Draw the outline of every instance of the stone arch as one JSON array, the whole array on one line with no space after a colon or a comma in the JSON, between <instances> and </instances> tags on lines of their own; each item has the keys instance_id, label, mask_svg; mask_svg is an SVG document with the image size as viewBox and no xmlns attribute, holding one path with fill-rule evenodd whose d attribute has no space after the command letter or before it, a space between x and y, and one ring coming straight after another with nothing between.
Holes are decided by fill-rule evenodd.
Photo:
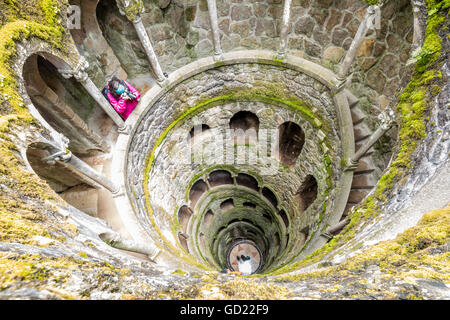
<instances>
[{"instance_id":1,"label":"stone arch","mask_svg":"<svg viewBox=\"0 0 450 320\"><path fill-rule=\"evenodd\" d=\"M178 239L180 243L184 250L188 253L190 253L188 243L188 237L183 233L178 233Z\"/></svg>"},{"instance_id":2,"label":"stone arch","mask_svg":"<svg viewBox=\"0 0 450 320\"><path fill-rule=\"evenodd\" d=\"M209 228L214 218L214 214L213 211L209 210L208 210L205 215L203 219L203 226L205 229L205 230Z\"/></svg>"},{"instance_id":3,"label":"stone arch","mask_svg":"<svg viewBox=\"0 0 450 320\"><path fill-rule=\"evenodd\" d=\"M78 51L87 57L92 56L96 57L97 61L92 61L93 65L97 63L104 73L102 80L105 80L113 75L115 75L122 79L127 79L127 74L121 66L120 62L105 38L100 27L97 17L96 11L99 1L99 0L71 0L68 2L72 5L78 5L81 10L81 29L70 29L70 32L78 49ZM96 76L94 80L100 80Z\"/></svg>"},{"instance_id":4,"label":"stone arch","mask_svg":"<svg viewBox=\"0 0 450 320\"><path fill-rule=\"evenodd\" d=\"M291 167L295 166L297 160L303 148L305 141L305 135L301 127L297 124L289 121L284 123L279 126L278 143L278 155L279 161L287 166Z\"/></svg>"},{"instance_id":5,"label":"stone arch","mask_svg":"<svg viewBox=\"0 0 450 320\"><path fill-rule=\"evenodd\" d=\"M225 212L230 210L234 208L235 207L234 200L231 198L224 201L220 204L220 209L221 207L222 212Z\"/></svg>"},{"instance_id":6,"label":"stone arch","mask_svg":"<svg viewBox=\"0 0 450 320\"><path fill-rule=\"evenodd\" d=\"M273 207L277 208L278 204L278 200L276 196L269 188L265 187L264 186L262 190L262 194L273 206Z\"/></svg>"},{"instance_id":7,"label":"stone arch","mask_svg":"<svg viewBox=\"0 0 450 320\"><path fill-rule=\"evenodd\" d=\"M136 84L136 88L143 91L153 85L153 81L145 80L152 72L147 59L139 41L133 24L121 13L116 1L103 0L99 0L96 6L95 14L98 26L102 36L114 55L120 63L121 67L125 72L129 78L134 79L139 77L142 78L142 85ZM134 41L122 41L122 36L128 39L134 39ZM147 77L142 77L144 75Z\"/></svg>"},{"instance_id":8,"label":"stone arch","mask_svg":"<svg viewBox=\"0 0 450 320\"><path fill-rule=\"evenodd\" d=\"M286 210L281 210L279 213L279 214L283 221L286 228L290 227L289 226L289 219L285 211Z\"/></svg>"},{"instance_id":9,"label":"stone arch","mask_svg":"<svg viewBox=\"0 0 450 320\"><path fill-rule=\"evenodd\" d=\"M257 115L252 112L248 111L239 111L233 115L229 122L230 129L232 130L232 135L234 138L235 143L248 143L252 141L256 141L258 137L259 125L259 119Z\"/></svg>"},{"instance_id":10,"label":"stone arch","mask_svg":"<svg viewBox=\"0 0 450 320\"><path fill-rule=\"evenodd\" d=\"M219 185L233 184L234 182L233 178L230 172L229 172L225 170L217 170L210 173L208 179L209 185L212 187L221 186Z\"/></svg>"},{"instance_id":11,"label":"stone arch","mask_svg":"<svg viewBox=\"0 0 450 320\"><path fill-rule=\"evenodd\" d=\"M188 207L184 205L184 206L181 207L178 212L178 221L182 228L184 232L187 232L187 228L191 217L193 213L193 211Z\"/></svg>"},{"instance_id":12,"label":"stone arch","mask_svg":"<svg viewBox=\"0 0 450 320\"><path fill-rule=\"evenodd\" d=\"M87 154L93 151L109 151L109 147L100 135L89 128L87 122L89 115L83 110L83 106L79 107L75 105L80 105L67 90L66 84L71 83L78 92L84 93L88 102L92 103L90 97L81 86L75 82L69 82L59 75L58 69L68 69L68 64L61 59L49 53L43 52L37 52L29 56L24 63L22 71L24 79L24 85L30 99L36 109L42 117L51 128L65 135L70 141L69 147L74 153L81 154ZM96 105L94 101L92 105Z\"/></svg>"}]
</instances>

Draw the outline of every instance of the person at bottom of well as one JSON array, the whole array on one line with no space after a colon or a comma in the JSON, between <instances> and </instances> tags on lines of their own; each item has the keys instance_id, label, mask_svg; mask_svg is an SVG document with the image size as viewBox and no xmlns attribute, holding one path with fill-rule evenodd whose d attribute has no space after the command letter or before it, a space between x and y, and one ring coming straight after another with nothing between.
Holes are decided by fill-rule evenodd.
<instances>
[{"instance_id":1,"label":"person at bottom of well","mask_svg":"<svg viewBox=\"0 0 450 320\"><path fill-rule=\"evenodd\" d=\"M242 275L249 275L252 273L251 258L248 256L241 255L240 257L238 256L237 255L238 264L238 268Z\"/></svg>"}]
</instances>

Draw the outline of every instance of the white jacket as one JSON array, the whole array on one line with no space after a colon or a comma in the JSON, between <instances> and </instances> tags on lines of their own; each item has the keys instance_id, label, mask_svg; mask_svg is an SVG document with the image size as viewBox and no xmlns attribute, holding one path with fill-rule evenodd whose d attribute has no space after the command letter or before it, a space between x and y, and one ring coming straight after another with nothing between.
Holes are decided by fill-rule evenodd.
<instances>
[{"instance_id":1,"label":"white jacket","mask_svg":"<svg viewBox=\"0 0 450 320\"><path fill-rule=\"evenodd\" d=\"M248 260L244 261L240 260L238 264L239 271L243 274L241 275L250 275L252 272L251 260Z\"/></svg>"}]
</instances>

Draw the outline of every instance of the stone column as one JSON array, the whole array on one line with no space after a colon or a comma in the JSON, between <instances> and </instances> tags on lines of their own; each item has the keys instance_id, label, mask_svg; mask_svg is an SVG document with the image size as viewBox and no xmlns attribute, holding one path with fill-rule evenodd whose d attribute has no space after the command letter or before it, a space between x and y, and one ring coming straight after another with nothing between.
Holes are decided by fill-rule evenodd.
<instances>
[{"instance_id":1,"label":"stone column","mask_svg":"<svg viewBox=\"0 0 450 320\"><path fill-rule=\"evenodd\" d=\"M49 165L53 165L57 162L67 167L71 170L75 171L78 175L84 176L105 188L114 194L118 194L120 191L120 187L103 175L99 173L91 167L81 160L72 154L68 148L69 139L60 134L59 139L56 143L52 144L52 148L51 152L54 152L41 160Z\"/></svg>"},{"instance_id":2,"label":"stone column","mask_svg":"<svg viewBox=\"0 0 450 320\"><path fill-rule=\"evenodd\" d=\"M86 71L89 65L87 61L81 56L79 64L72 70L68 69L60 69L58 70L64 78L68 79L74 77L86 90L91 96L101 107L106 113L114 122L118 127L119 132L123 133L127 133L128 129L125 122L111 105L106 99L101 92L89 77Z\"/></svg>"},{"instance_id":3,"label":"stone column","mask_svg":"<svg viewBox=\"0 0 450 320\"><path fill-rule=\"evenodd\" d=\"M389 109L379 115L378 118L381 122L380 127L378 127L376 131L371 135L367 141L354 155L349 161L347 170L356 170L359 161L375 143L390 129L395 122L395 116L394 112L390 109Z\"/></svg>"},{"instance_id":4,"label":"stone column","mask_svg":"<svg viewBox=\"0 0 450 320\"><path fill-rule=\"evenodd\" d=\"M143 1L135 0L116 0L118 6L121 14L126 16L133 24L147 56L151 65L153 71L157 82L161 87L167 84L168 82L167 78L164 74L160 65L157 57L155 53L149 36L142 22L142 19L140 15L145 10L144 6Z\"/></svg>"},{"instance_id":5,"label":"stone column","mask_svg":"<svg viewBox=\"0 0 450 320\"><path fill-rule=\"evenodd\" d=\"M281 60L285 58L289 32L289 28L291 5L292 0L285 0L284 5L283 17L280 35L280 47L276 58Z\"/></svg>"},{"instance_id":6,"label":"stone column","mask_svg":"<svg viewBox=\"0 0 450 320\"><path fill-rule=\"evenodd\" d=\"M342 82L347 76L350 68L356 56L358 50L363 42L368 30L373 29L380 29L380 22L381 14L380 7L376 6L369 6L367 11L361 23L350 47L339 69L338 73L338 77Z\"/></svg>"},{"instance_id":7,"label":"stone column","mask_svg":"<svg viewBox=\"0 0 450 320\"><path fill-rule=\"evenodd\" d=\"M223 54L221 46L219 30L218 21L216 2L216 0L207 0L211 28L214 48L214 59L215 61L219 61L223 60Z\"/></svg>"},{"instance_id":8,"label":"stone column","mask_svg":"<svg viewBox=\"0 0 450 320\"><path fill-rule=\"evenodd\" d=\"M129 251L139 253L146 255L154 262L156 262L156 259L161 252L161 250L154 245L138 243L134 241L123 238L118 234L109 232L99 234L100 239L102 239L106 243L111 246L115 248Z\"/></svg>"},{"instance_id":9,"label":"stone column","mask_svg":"<svg viewBox=\"0 0 450 320\"><path fill-rule=\"evenodd\" d=\"M414 22L413 48L413 52L421 48L423 44L426 25L422 22L422 11L426 12L425 4L421 1L413 0L415 1L412 1L413 6Z\"/></svg>"}]
</instances>

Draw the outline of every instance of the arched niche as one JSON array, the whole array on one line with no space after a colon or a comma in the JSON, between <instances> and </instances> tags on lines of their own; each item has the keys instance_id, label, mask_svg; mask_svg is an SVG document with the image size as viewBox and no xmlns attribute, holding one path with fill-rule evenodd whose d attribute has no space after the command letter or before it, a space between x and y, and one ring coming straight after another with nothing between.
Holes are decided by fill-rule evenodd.
<instances>
[{"instance_id":1,"label":"arched niche","mask_svg":"<svg viewBox=\"0 0 450 320\"><path fill-rule=\"evenodd\" d=\"M203 219L203 224L204 230L207 230L210 226L214 218L214 213L210 210L208 210L205 215Z\"/></svg>"},{"instance_id":2,"label":"arched niche","mask_svg":"<svg viewBox=\"0 0 450 320\"><path fill-rule=\"evenodd\" d=\"M189 199L191 202L191 208L194 208L198 200L203 194L203 193L207 191L208 187L206 183L202 180L197 180L192 186L189 193Z\"/></svg>"},{"instance_id":3,"label":"arched niche","mask_svg":"<svg viewBox=\"0 0 450 320\"><path fill-rule=\"evenodd\" d=\"M182 233L178 233L178 239L180 243L184 250L188 253L190 252L189 249L187 240L187 236L186 235Z\"/></svg>"},{"instance_id":4,"label":"arched niche","mask_svg":"<svg viewBox=\"0 0 450 320\"><path fill-rule=\"evenodd\" d=\"M283 221L286 228L290 227L289 226L289 219L285 211L286 210L281 210L279 213L279 214Z\"/></svg>"},{"instance_id":5,"label":"arched niche","mask_svg":"<svg viewBox=\"0 0 450 320\"><path fill-rule=\"evenodd\" d=\"M265 187L264 186L262 190L262 194L276 209L278 205L278 201L275 195L269 188Z\"/></svg>"},{"instance_id":6,"label":"arched niche","mask_svg":"<svg viewBox=\"0 0 450 320\"><path fill-rule=\"evenodd\" d=\"M132 22L128 20L125 16L121 14L116 1L104 0L99 0L96 9L96 14L97 22L104 39L112 50L119 61L121 66L131 80L139 78L140 82L143 82L143 87L149 87L153 85L148 79L152 77L152 72L145 52L142 46L139 42L139 38ZM136 89L140 89L140 85L136 85Z\"/></svg>"},{"instance_id":7,"label":"arched niche","mask_svg":"<svg viewBox=\"0 0 450 320\"><path fill-rule=\"evenodd\" d=\"M255 178L247 174L243 173L239 173L236 177L236 183L239 185L244 186L253 190L258 191L259 191L259 187L258 182Z\"/></svg>"},{"instance_id":8,"label":"arched niche","mask_svg":"<svg viewBox=\"0 0 450 320\"><path fill-rule=\"evenodd\" d=\"M79 28L70 28L70 32L80 54L86 57L96 57L97 60L90 60L91 66L97 70L100 70L93 79L96 84L100 81L102 82L114 75L121 79L126 79L128 78L127 74L121 65L114 52L106 40L99 25L97 17L97 7L100 0L69 0L69 3L79 7L81 12L80 23Z\"/></svg>"},{"instance_id":9,"label":"arched niche","mask_svg":"<svg viewBox=\"0 0 450 320\"><path fill-rule=\"evenodd\" d=\"M249 111L239 111L230 119L229 126L232 131L231 136L234 137L234 142L239 144L244 143L248 143L256 141L258 137L259 125L259 118L253 113Z\"/></svg>"},{"instance_id":10,"label":"arched niche","mask_svg":"<svg viewBox=\"0 0 450 320\"><path fill-rule=\"evenodd\" d=\"M34 143L29 145L26 151L27 160L34 172L68 203L74 207L94 217L98 217L98 201L97 186L90 180L78 174L64 165L64 163L57 162L52 166L41 160L50 154L48 146L40 143Z\"/></svg>"},{"instance_id":11,"label":"arched niche","mask_svg":"<svg viewBox=\"0 0 450 320\"><path fill-rule=\"evenodd\" d=\"M289 167L295 166L297 160L303 148L305 141L305 135L302 129L298 124L291 122L286 122L279 126L278 140L278 157L280 162Z\"/></svg>"},{"instance_id":12,"label":"arched niche","mask_svg":"<svg viewBox=\"0 0 450 320\"><path fill-rule=\"evenodd\" d=\"M224 201L220 204L220 209L224 212L228 211L234 208L235 207L233 199L232 200L231 198Z\"/></svg>"},{"instance_id":13,"label":"arched niche","mask_svg":"<svg viewBox=\"0 0 450 320\"><path fill-rule=\"evenodd\" d=\"M234 182L233 178L230 172L229 172L225 170L217 170L210 173L208 179L209 185L212 187L221 186L219 185L233 184Z\"/></svg>"},{"instance_id":14,"label":"arched niche","mask_svg":"<svg viewBox=\"0 0 450 320\"><path fill-rule=\"evenodd\" d=\"M318 186L317 181L314 177L313 175L308 175L304 180L301 186L298 191L294 196L298 203L301 211L302 212L306 211L309 207L315 200L317 198L318 190Z\"/></svg>"},{"instance_id":15,"label":"arched niche","mask_svg":"<svg viewBox=\"0 0 450 320\"><path fill-rule=\"evenodd\" d=\"M187 232L187 227L190 219L193 213L191 209L188 207L184 205L178 211L178 221L182 228L184 232Z\"/></svg>"},{"instance_id":16,"label":"arched niche","mask_svg":"<svg viewBox=\"0 0 450 320\"><path fill-rule=\"evenodd\" d=\"M72 152L79 155L86 155L94 153L98 151L109 151L109 147L99 133L100 129L96 120L95 113L99 114L104 113L101 109L83 87L75 79L64 79L57 70L62 69L66 69L70 67L59 58L44 52L42 52L28 57L23 66L23 73L25 88L34 106L42 117L53 129L67 137L70 140L69 147Z\"/></svg>"}]
</instances>

